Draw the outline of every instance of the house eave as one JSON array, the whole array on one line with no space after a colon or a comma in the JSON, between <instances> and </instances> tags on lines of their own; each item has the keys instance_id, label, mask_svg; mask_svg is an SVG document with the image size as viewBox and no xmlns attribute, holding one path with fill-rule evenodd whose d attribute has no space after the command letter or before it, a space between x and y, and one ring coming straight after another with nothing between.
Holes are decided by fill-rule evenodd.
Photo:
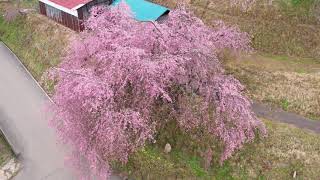
<instances>
[{"instance_id":1,"label":"house eave","mask_svg":"<svg viewBox=\"0 0 320 180\"><path fill-rule=\"evenodd\" d=\"M72 15L78 17L78 13L76 9L72 8L73 9L69 9L67 8L62 6L48 0L39 0L39 1L49 5L55 8L67 13Z\"/></svg>"}]
</instances>

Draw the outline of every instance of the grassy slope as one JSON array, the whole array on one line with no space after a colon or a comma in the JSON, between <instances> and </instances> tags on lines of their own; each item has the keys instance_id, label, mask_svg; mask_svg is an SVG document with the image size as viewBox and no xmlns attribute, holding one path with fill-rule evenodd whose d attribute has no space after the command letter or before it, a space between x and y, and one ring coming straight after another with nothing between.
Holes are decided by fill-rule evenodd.
<instances>
[{"instance_id":1,"label":"grassy slope","mask_svg":"<svg viewBox=\"0 0 320 180\"><path fill-rule=\"evenodd\" d=\"M8 45L16 54L20 58L23 63L31 72L37 80L40 80L43 73L45 71L50 67L54 66L58 63L60 58L63 53L63 50L69 41L69 39L72 35L72 31L68 29L56 24L49 20L47 18L37 14L30 14L30 15L22 17L21 16L11 22L5 22L2 16L0 16L0 39ZM5 4L0 4L0 14L5 11ZM10 4L6 4L6 6L13 6Z\"/></svg>"},{"instance_id":2,"label":"grassy slope","mask_svg":"<svg viewBox=\"0 0 320 180\"><path fill-rule=\"evenodd\" d=\"M310 118L320 120L320 61L303 58L292 58L277 56L260 56L254 55L254 56L242 58L241 60L226 61L226 67L227 71L239 79L242 83L246 85L248 95L253 99L267 103L270 103L279 106L285 110L294 112Z\"/></svg>"},{"instance_id":3,"label":"grassy slope","mask_svg":"<svg viewBox=\"0 0 320 180\"><path fill-rule=\"evenodd\" d=\"M122 169L125 169L129 176L139 179L157 179L161 177L165 179L230 179L277 179L281 180L286 179L291 179L295 170L297 173L297 179L317 179L320 175L319 171L320 167L320 136L288 125L265 120L269 134L267 138L246 146L233 157L221 166L217 163L214 163L211 168L207 171L202 167L201 158L182 152L180 148L176 149L173 145L173 150L169 155L164 153L162 149L154 146L145 148L132 156L127 166Z\"/></svg>"}]
</instances>

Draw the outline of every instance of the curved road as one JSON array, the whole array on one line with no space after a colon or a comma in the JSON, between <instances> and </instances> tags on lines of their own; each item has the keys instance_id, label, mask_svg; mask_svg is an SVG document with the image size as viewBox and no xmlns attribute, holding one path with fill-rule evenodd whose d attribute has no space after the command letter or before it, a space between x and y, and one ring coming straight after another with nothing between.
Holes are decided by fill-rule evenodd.
<instances>
[{"instance_id":1,"label":"curved road","mask_svg":"<svg viewBox=\"0 0 320 180\"><path fill-rule=\"evenodd\" d=\"M10 51L4 44L0 42L0 127L4 132L10 143L13 147L15 153L19 154L19 158L22 164L23 168L14 179L17 180L70 180L75 179L71 174L70 170L64 166L64 149L56 144L56 139L53 129L50 128L41 111L43 104L48 102L48 99L46 95L23 67L20 62Z\"/></svg>"}]
</instances>

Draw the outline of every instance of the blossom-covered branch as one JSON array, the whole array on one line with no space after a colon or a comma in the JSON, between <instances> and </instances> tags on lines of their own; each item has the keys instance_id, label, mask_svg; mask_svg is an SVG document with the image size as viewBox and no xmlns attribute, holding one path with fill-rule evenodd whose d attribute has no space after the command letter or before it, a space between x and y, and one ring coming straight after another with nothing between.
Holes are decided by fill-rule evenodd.
<instances>
[{"instance_id":1,"label":"blossom-covered branch","mask_svg":"<svg viewBox=\"0 0 320 180\"><path fill-rule=\"evenodd\" d=\"M138 22L133 19L128 8L124 3L119 6L110 8L98 7L93 9L91 17L85 23L86 31L80 34L80 37L71 44L68 52L59 67L53 70L57 81L53 98L55 104L52 108L55 115L51 122L58 131L63 142L71 144L75 152L77 165L87 165L93 174L83 174L84 178L89 179L93 176L104 178L111 174L110 166L113 161L126 163L130 154L154 139L159 124L167 123L164 121L155 121L151 118L155 105L160 102L167 103L174 105L171 110L175 116L180 128L187 133L193 129L200 128L204 129L214 138L221 140L225 147L221 158L221 162L229 157L246 142L253 140L256 130L260 130L265 135L265 130L263 125L251 111L251 103L242 93L243 86L233 77L224 75L224 70L217 56L218 52L225 48L237 51L246 51L250 50L248 35L235 28L226 26L221 21L215 29L209 28L199 19L183 8L172 11L166 20L160 23L156 22ZM192 97L200 99L197 103L181 103ZM210 107L214 107L214 116L211 115ZM181 91L174 91L175 87Z\"/></svg>"}]
</instances>

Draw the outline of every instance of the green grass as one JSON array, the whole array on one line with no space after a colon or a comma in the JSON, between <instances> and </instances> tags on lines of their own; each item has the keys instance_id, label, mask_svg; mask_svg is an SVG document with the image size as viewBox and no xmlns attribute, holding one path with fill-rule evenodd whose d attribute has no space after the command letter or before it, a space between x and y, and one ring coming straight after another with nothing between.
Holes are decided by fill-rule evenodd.
<instances>
[{"instance_id":1,"label":"green grass","mask_svg":"<svg viewBox=\"0 0 320 180\"><path fill-rule=\"evenodd\" d=\"M38 8L38 1L36 0L22 0L20 3L22 4L20 6L27 8L36 8L34 9Z\"/></svg>"},{"instance_id":2,"label":"green grass","mask_svg":"<svg viewBox=\"0 0 320 180\"><path fill-rule=\"evenodd\" d=\"M60 59L64 52L66 48L69 41L69 38L75 34L74 32L68 29L37 13L30 14L27 16L19 16L14 20L10 22L6 22L1 14L1 12L5 12L5 9L13 6L13 4L0 4L0 39L14 52L37 80L40 81L43 73L51 67L56 66L60 61ZM32 5L32 1L28 2Z\"/></svg>"},{"instance_id":3,"label":"green grass","mask_svg":"<svg viewBox=\"0 0 320 180\"><path fill-rule=\"evenodd\" d=\"M31 44L34 40L34 36L32 34L33 30L31 28L26 22L26 17L19 17L11 22L6 22L1 15L0 20L0 39L10 47L22 61L39 81L43 72L47 69L47 65L43 63L39 62L39 53L36 48L32 48Z\"/></svg>"},{"instance_id":4,"label":"green grass","mask_svg":"<svg viewBox=\"0 0 320 180\"><path fill-rule=\"evenodd\" d=\"M284 99L282 99L281 102L281 106L283 110L287 111L289 106L289 104L288 100Z\"/></svg>"},{"instance_id":5,"label":"green grass","mask_svg":"<svg viewBox=\"0 0 320 180\"><path fill-rule=\"evenodd\" d=\"M315 24L315 20L319 17L316 17L319 15L317 11L319 10L315 7L320 5L320 1L318 0L278 0L277 3L280 8L281 6L281 13L288 17L289 21L291 19L296 19L297 24Z\"/></svg>"},{"instance_id":6,"label":"green grass","mask_svg":"<svg viewBox=\"0 0 320 180\"><path fill-rule=\"evenodd\" d=\"M9 43L10 44L19 44L24 38L27 34L27 32L25 28L24 27L24 18L20 17L14 21L10 23L5 22L3 16L0 16L0 34L1 40Z\"/></svg>"},{"instance_id":7,"label":"green grass","mask_svg":"<svg viewBox=\"0 0 320 180\"><path fill-rule=\"evenodd\" d=\"M0 134L0 167L4 165L4 163L5 163L13 157L13 154L10 147L1 133Z\"/></svg>"},{"instance_id":8,"label":"green grass","mask_svg":"<svg viewBox=\"0 0 320 180\"><path fill-rule=\"evenodd\" d=\"M216 161L219 157L214 157L212 166L206 171L202 165L202 158L191 153L188 153L180 148L173 146L173 150L168 154L164 153L162 147L157 144L150 145L135 153L129 160L128 164L117 169L128 176L138 179L158 179L160 176L163 179L214 179L218 180L222 179L226 180L269 179L281 180L286 179L291 179L295 170L297 173L297 179L316 179L319 177L320 159L319 149L320 145L320 136L288 125L274 122L268 120L264 120L267 126L268 132L268 138L257 140L254 143L245 145L243 149L239 151L231 158L225 162L222 166Z\"/></svg>"},{"instance_id":9,"label":"green grass","mask_svg":"<svg viewBox=\"0 0 320 180\"><path fill-rule=\"evenodd\" d=\"M8 23L4 21L3 17L0 17L0 39L10 47L15 54L20 58L24 65L26 65L31 72L37 80L40 80L42 75L48 68L53 66L57 64L58 59L61 56L55 57L59 54L52 54L48 55L47 53L55 50L49 48L53 48L62 49L58 47L52 47L50 40L49 41L50 36L45 37L37 30L35 25L28 23L26 17L19 17L13 21Z\"/></svg>"},{"instance_id":10,"label":"green grass","mask_svg":"<svg viewBox=\"0 0 320 180\"><path fill-rule=\"evenodd\" d=\"M119 171L125 171L130 177L134 177L138 179L142 179L148 177L147 179L157 179L158 177L162 177L165 179L177 178L181 179L190 178L194 178L209 179L213 176L209 174L212 173L216 174L215 177L223 177L229 179L233 177L230 174L230 167L227 163L222 167L216 168L213 172L209 172L202 167L201 163L202 159L196 156L191 155L186 153L179 150L174 150L168 154L164 153L159 147L151 146L147 146L133 155L126 166L116 167Z\"/></svg>"},{"instance_id":11,"label":"green grass","mask_svg":"<svg viewBox=\"0 0 320 180\"><path fill-rule=\"evenodd\" d=\"M319 0L277 0L276 2L281 5L282 11L289 10L294 12L295 10L297 13L302 13L301 10L304 10L304 12L311 12L312 9L315 4L319 2ZM298 15L300 14L296 14Z\"/></svg>"}]
</instances>

